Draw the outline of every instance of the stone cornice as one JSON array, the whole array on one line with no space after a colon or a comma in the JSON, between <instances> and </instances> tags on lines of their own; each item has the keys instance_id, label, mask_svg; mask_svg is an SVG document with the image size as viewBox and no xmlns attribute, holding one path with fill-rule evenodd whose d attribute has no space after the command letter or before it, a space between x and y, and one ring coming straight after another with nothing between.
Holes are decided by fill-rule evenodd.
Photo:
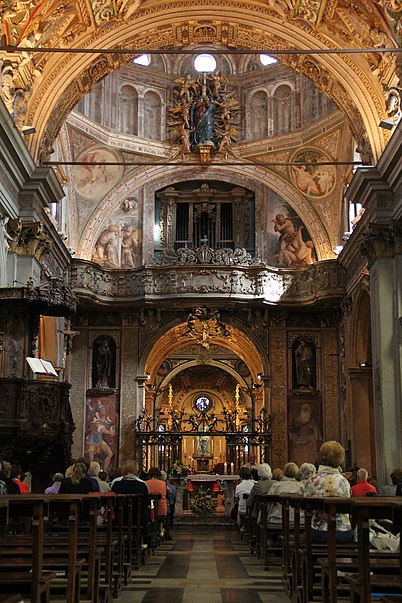
<instances>
[{"instance_id":1,"label":"stone cornice","mask_svg":"<svg viewBox=\"0 0 402 603\"><path fill-rule=\"evenodd\" d=\"M23 139L15 127L12 118L7 109L2 99L0 97L0 160L6 168L17 188L22 187L26 181L30 178L34 171L35 165Z\"/></svg>"}]
</instances>

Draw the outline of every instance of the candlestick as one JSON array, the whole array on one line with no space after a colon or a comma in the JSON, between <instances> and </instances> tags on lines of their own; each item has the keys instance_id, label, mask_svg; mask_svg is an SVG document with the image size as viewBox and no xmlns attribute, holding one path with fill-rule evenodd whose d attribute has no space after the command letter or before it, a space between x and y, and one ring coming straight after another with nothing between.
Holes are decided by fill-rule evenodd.
<instances>
[{"instance_id":1,"label":"candlestick","mask_svg":"<svg viewBox=\"0 0 402 603\"><path fill-rule=\"evenodd\" d=\"M231 474L233 475L234 473L234 464L235 463L231 462L230 469Z\"/></svg>"},{"instance_id":2,"label":"candlestick","mask_svg":"<svg viewBox=\"0 0 402 603\"><path fill-rule=\"evenodd\" d=\"M224 465L224 474L227 475L227 463L225 460Z\"/></svg>"}]
</instances>

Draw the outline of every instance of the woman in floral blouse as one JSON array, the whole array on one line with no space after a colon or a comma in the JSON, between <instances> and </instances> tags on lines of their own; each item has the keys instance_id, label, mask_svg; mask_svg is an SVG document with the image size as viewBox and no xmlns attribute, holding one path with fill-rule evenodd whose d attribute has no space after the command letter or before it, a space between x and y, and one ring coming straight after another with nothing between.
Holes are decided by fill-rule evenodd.
<instances>
[{"instance_id":1,"label":"woman in floral blouse","mask_svg":"<svg viewBox=\"0 0 402 603\"><path fill-rule=\"evenodd\" d=\"M345 455L345 450L338 441L328 441L321 445L319 458L320 464L317 473L307 480L304 487L304 497L318 496L351 497L351 488L349 482L340 472L340 467L344 461ZM327 515L315 510L312 519L312 541L318 543L327 542L328 538L328 526ZM353 532L348 514L337 514L336 519L336 542L351 542L353 539Z\"/></svg>"}]
</instances>

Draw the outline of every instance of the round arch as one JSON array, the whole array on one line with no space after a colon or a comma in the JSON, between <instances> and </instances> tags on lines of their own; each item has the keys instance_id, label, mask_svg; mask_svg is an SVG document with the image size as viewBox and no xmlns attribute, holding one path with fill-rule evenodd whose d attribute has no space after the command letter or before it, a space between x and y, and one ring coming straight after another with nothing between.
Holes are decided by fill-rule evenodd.
<instances>
[{"instance_id":1,"label":"round arch","mask_svg":"<svg viewBox=\"0 0 402 603\"><path fill-rule=\"evenodd\" d=\"M187 179L198 179L208 181L220 179L252 190L256 190L256 181L262 189L270 188L280 195L298 214L305 224L309 224L309 231L314 243L317 254L318 260L328 259L334 257L332 246L329 236L322 222L314 209L297 189L278 173L250 163L245 163L240 177L238 167L217 163L213 165L213 169L207 172L197 164L192 167L178 165L148 167L128 176L126 180L116 187L112 193L105 197L102 203L94 210L82 232L78 243L77 256L90 260L94 242L99 236L103 226L111 213L131 191L146 186L148 198L153 200L155 191L159 189ZM264 195L261 191L256 197L256 211L263 207Z\"/></svg>"},{"instance_id":2,"label":"round arch","mask_svg":"<svg viewBox=\"0 0 402 603\"><path fill-rule=\"evenodd\" d=\"M196 360L190 360L175 367L170 372L161 382L159 386L159 392L156 392L154 410L157 411L160 409L161 395L163 389L166 388L175 376L188 369L195 366L199 366L200 362ZM212 366L219 369L229 374L234 378L235 378L242 388L249 390L249 386L245 380L234 368L227 364L213 359L208 362L208 366ZM252 403L252 398L250 394L245 396L246 408L251 409ZM146 373L151 375L151 381L152 379L151 373Z\"/></svg>"},{"instance_id":3,"label":"round arch","mask_svg":"<svg viewBox=\"0 0 402 603\"><path fill-rule=\"evenodd\" d=\"M175 352L186 343L191 341L183 335L184 327L186 321L184 317L181 319L177 319L167 324L161 329L150 339L145 347L139 360L139 370L149 375L152 382L159 367L166 357ZM259 373L269 376L270 372L268 358L260 343L252 338L251 334L247 332L241 324L232 318L226 324L230 327L231 335L228 339L222 336L214 337L214 343L230 350L246 363L250 371L253 382L257 382ZM220 318L224 321L224 316Z\"/></svg>"},{"instance_id":4,"label":"round arch","mask_svg":"<svg viewBox=\"0 0 402 603\"><path fill-rule=\"evenodd\" d=\"M229 41L232 48L255 50L272 49L282 50L341 49L336 32L331 40L327 27L324 36L317 27L308 27L303 19L296 19L292 5L278 2L267 5L240 3L235 4L230 0L212 0L206 4L203 0L185 1L174 3L166 2L151 4L139 9L127 19L110 20L107 26L78 36L74 47L86 48L101 47L106 50L117 48L145 48L150 49L181 48L202 42L227 48ZM389 133L378 127L380 119L385 118L385 100L379 79L374 74L367 56L341 53L334 55L288 55L280 57L282 61L311 79L340 109L346 116L363 158L368 161L378 159L389 137ZM92 54L67 53L60 56L53 55L43 65L42 77L35 80L27 112L27 123L35 126L37 133L30 142L34 157L44 160L50 156L53 142L68 114L82 95L89 91L93 84L128 60L126 55L106 55L94 58ZM344 43L352 48L355 44L352 31ZM389 44L396 46L388 30L384 37Z\"/></svg>"}]
</instances>

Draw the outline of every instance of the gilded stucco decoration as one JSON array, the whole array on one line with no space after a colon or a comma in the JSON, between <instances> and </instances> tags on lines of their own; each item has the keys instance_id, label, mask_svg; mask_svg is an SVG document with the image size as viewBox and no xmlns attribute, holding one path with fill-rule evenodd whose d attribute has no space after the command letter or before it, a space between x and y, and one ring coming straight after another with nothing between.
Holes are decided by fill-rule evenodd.
<instances>
[{"instance_id":1,"label":"gilded stucco decoration","mask_svg":"<svg viewBox=\"0 0 402 603\"><path fill-rule=\"evenodd\" d=\"M197 344L198 354L202 354L203 350L209 355L205 359L205 363L208 364L208 359L214 352L217 344L225 350L229 349L246 363L255 382L259 372L266 374L268 370L267 360L259 342L255 341L255 336L240 324L234 324L233 319L229 323L221 312L218 321L222 323L224 329L230 329L230 337L222 335L217 335L208 351L201 345ZM154 376L165 359L170 355L176 353L184 347L188 346L189 340L185 333L187 329L187 322L180 322L174 325L164 322L160 324L158 332L147 343L146 349L142 350L142 354L148 357L146 369L148 374ZM178 373L181 367L176 367Z\"/></svg>"},{"instance_id":2,"label":"gilded stucco decoration","mask_svg":"<svg viewBox=\"0 0 402 603\"><path fill-rule=\"evenodd\" d=\"M88 89L74 65L80 60L85 72L90 59L71 55L50 58L47 54L35 53L34 48L39 45L60 46L79 45L85 34L85 47L109 47L108 37L122 47L160 49L191 44L210 42L236 48L295 48L303 45L336 48L341 44L353 47L362 46L389 47L396 46L394 35L387 20L397 13L395 2L387 3L386 12L375 2L356 3L277 0L249 5L231 0L219 5L219 10L226 9L234 16L228 21L214 19L215 2L191 3L185 1L155 5L151 2L81 2L64 4L59 1L35 3L21 0L9 3L8 11L3 12L7 43L22 45L22 32L34 31L27 63L33 63L39 75L22 78L25 97L20 104L27 102L26 123L35 125L39 136L47 140L41 155L43 159L50 153L52 142L68 112ZM338 73L344 72L343 87L347 87L347 98L338 97L337 82L333 79L331 62L323 57L314 61L307 57L287 56L284 61L312 78L330 96L347 115L361 151L370 159L370 146L374 146L376 156L387 139L387 133L377 131L378 118L384 111L384 103L376 77L384 88L395 86L395 56L379 52L360 62L352 56L337 56L336 61L345 65L345 69L338 69ZM147 21L157 14L162 17L158 28L132 34L135 25L142 27L141 19L145 16ZM63 111L63 102L48 93L50 87L56 87L67 101L67 111ZM253 19L261 28L261 21L269 27L275 24L275 36L255 29ZM64 94L74 74L80 84L74 94ZM360 84L355 94L347 77L352 71ZM200 5L207 18L196 21L190 17L194 10L200 15ZM3 53L3 58L14 59L17 67L22 55ZM183 16L183 9L189 12L187 20L175 21L174 12ZM118 60L107 58L109 71L118 67ZM31 139L32 150L38 155L38 140ZM361 139L365 130L369 131L369 140L366 146ZM163 22L164 10L169 12L169 21ZM278 25L283 29L282 38L278 36ZM361 122L355 123L360 114ZM43 131L47 122L48 132ZM10 27L15 20L18 25ZM95 82L91 78L89 87ZM243 22L246 15L248 23Z\"/></svg>"},{"instance_id":3,"label":"gilded stucco decoration","mask_svg":"<svg viewBox=\"0 0 402 603\"><path fill-rule=\"evenodd\" d=\"M172 159L178 156L184 158L192 152L198 152L202 163L208 163L216 152L221 153L226 160L229 155L237 157L234 151L234 145L237 141L240 107L233 90L228 89L229 79L217 71L207 75L199 76L195 81L189 74L175 79L177 85L174 91L175 97L175 106L169 109L173 121L168 122L168 125L175 128L175 136L174 140L178 142L178 148L173 155Z\"/></svg>"}]
</instances>

